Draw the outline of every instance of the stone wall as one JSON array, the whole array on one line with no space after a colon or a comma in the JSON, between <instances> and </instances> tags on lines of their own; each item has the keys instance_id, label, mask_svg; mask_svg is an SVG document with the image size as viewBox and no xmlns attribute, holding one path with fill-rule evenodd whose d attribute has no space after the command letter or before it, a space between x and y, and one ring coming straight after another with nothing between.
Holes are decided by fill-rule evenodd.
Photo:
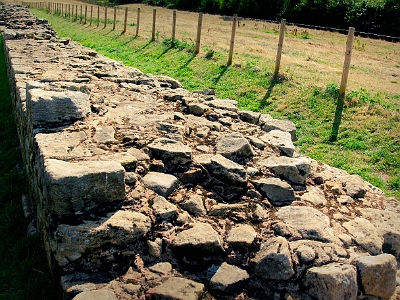
<instances>
[{"instance_id":1,"label":"stone wall","mask_svg":"<svg viewBox=\"0 0 400 300\"><path fill-rule=\"evenodd\" d=\"M400 228L398 201L387 199L381 191L361 179L303 156L293 144L297 130L291 121L274 119L270 115L238 110L236 100L218 99L212 90L190 92L182 88L179 82L169 77L146 74L105 57L70 40L58 38L46 20L36 19L25 7L3 4L0 14L0 21L22 153L29 178L32 226L42 233L50 265L59 279L66 298L84 299L373 299L377 297L399 299L400 292L396 282L397 264L400 254Z\"/></svg>"}]
</instances>

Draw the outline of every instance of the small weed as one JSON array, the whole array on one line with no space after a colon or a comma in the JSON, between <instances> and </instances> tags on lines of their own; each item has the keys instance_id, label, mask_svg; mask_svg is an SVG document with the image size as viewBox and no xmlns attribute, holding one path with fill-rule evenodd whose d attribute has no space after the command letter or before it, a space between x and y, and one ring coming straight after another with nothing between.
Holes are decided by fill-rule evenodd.
<instances>
[{"instance_id":1,"label":"small weed","mask_svg":"<svg viewBox=\"0 0 400 300\"><path fill-rule=\"evenodd\" d=\"M129 26L133 27L137 25L134 23L129 23Z\"/></svg>"},{"instance_id":2,"label":"small weed","mask_svg":"<svg viewBox=\"0 0 400 300\"><path fill-rule=\"evenodd\" d=\"M365 105L373 105L379 103L379 95L372 96L366 89L362 88L358 91L352 91L347 94L345 98L345 103L347 107L359 107Z\"/></svg>"},{"instance_id":3,"label":"small weed","mask_svg":"<svg viewBox=\"0 0 400 300\"><path fill-rule=\"evenodd\" d=\"M356 50L361 51L365 51L365 49L366 43L362 42L360 39L356 38L355 39L353 44L353 48Z\"/></svg>"},{"instance_id":4,"label":"small weed","mask_svg":"<svg viewBox=\"0 0 400 300\"><path fill-rule=\"evenodd\" d=\"M172 40L171 38L167 38L163 40L163 44L171 48L174 48L180 50L178 51L182 51L184 50L188 52L193 52L195 48L193 43L192 42L188 42L185 40L178 40L176 39Z\"/></svg>"},{"instance_id":5,"label":"small weed","mask_svg":"<svg viewBox=\"0 0 400 300\"><path fill-rule=\"evenodd\" d=\"M215 53L215 51L211 49L210 49L206 52L205 57L207 59L212 59Z\"/></svg>"}]
</instances>

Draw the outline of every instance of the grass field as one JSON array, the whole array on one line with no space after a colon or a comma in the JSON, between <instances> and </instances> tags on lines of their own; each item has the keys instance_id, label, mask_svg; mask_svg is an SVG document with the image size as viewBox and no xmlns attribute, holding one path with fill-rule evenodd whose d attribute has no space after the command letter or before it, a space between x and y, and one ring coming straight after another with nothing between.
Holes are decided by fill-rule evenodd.
<instances>
[{"instance_id":1,"label":"grass field","mask_svg":"<svg viewBox=\"0 0 400 300\"><path fill-rule=\"evenodd\" d=\"M151 42L152 7L141 5L141 16L139 36L135 37L136 5L129 5L127 33L123 34L123 9L117 9L116 30L112 30L112 25L103 26L104 20L96 28L96 19L91 26L65 18L34 9L34 13L39 17L48 19L60 36L68 37L111 58L122 61L127 65L138 68L147 73L168 75L180 80L187 90L214 88L219 98L229 98L237 100L241 108L268 113L278 118L288 118L297 125L299 139L296 144L304 154L328 164L362 176L366 180L383 189L388 196L400 197L400 48L398 43L356 37L354 47L347 93L337 142L329 142L337 101L347 35L337 33L309 30L289 26L286 31L280 76L274 79L273 74L279 28L277 24L242 20L236 36L233 63L230 67L226 65L232 23L219 16L205 15L203 21L202 48L197 56L193 55L197 24L197 14L178 11L176 43L171 43L172 10L157 8L156 40ZM93 8L93 17L97 17L97 7ZM112 8L107 15L113 19Z\"/></svg>"},{"instance_id":2,"label":"grass field","mask_svg":"<svg viewBox=\"0 0 400 300\"><path fill-rule=\"evenodd\" d=\"M21 202L21 195L27 193L27 180L23 168L19 147L19 143L14 120L3 52L3 42L0 35L0 95L2 95L0 99L0 187L0 293L0 300L49 299L57 299L55 291L55 285L52 278L49 274L48 265L39 235L27 237L27 230L28 222L24 217Z\"/></svg>"}]
</instances>

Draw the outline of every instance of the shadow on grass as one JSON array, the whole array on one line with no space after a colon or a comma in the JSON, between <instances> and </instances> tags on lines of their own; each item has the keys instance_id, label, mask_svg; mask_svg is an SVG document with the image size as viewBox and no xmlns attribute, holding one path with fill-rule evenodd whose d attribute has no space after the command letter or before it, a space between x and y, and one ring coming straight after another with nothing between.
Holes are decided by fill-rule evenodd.
<instances>
[{"instance_id":1,"label":"shadow on grass","mask_svg":"<svg viewBox=\"0 0 400 300\"><path fill-rule=\"evenodd\" d=\"M183 69L187 67L193 60L196 56L196 55L194 52L191 57L180 67L179 68L179 69Z\"/></svg>"},{"instance_id":2,"label":"shadow on grass","mask_svg":"<svg viewBox=\"0 0 400 300\"><path fill-rule=\"evenodd\" d=\"M342 114L344 106L344 95L339 95L337 98L337 103L334 120L333 122L331 134L328 141L333 142L337 141L339 129L341 122Z\"/></svg>"},{"instance_id":3,"label":"shadow on grass","mask_svg":"<svg viewBox=\"0 0 400 300\"><path fill-rule=\"evenodd\" d=\"M226 72L228 70L229 66L228 65L224 65L220 67L220 71L217 77L213 79L213 84L216 85L217 85L220 80Z\"/></svg>"},{"instance_id":4,"label":"shadow on grass","mask_svg":"<svg viewBox=\"0 0 400 300\"><path fill-rule=\"evenodd\" d=\"M174 48L174 46L172 45L168 47L158 56L157 55L157 59L160 59L162 57L168 52Z\"/></svg>"},{"instance_id":5,"label":"shadow on grass","mask_svg":"<svg viewBox=\"0 0 400 300\"><path fill-rule=\"evenodd\" d=\"M284 75L282 74L273 74L270 79L270 83L264 96L262 99L258 108L258 110L261 110L269 106L274 103L269 99L271 96L272 92L274 88L277 84L281 84L289 79Z\"/></svg>"}]
</instances>

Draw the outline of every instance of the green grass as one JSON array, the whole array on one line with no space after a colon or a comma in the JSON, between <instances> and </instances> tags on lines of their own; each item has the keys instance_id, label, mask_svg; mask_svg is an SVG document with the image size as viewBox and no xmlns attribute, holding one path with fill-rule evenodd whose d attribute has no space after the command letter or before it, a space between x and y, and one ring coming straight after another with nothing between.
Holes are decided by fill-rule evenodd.
<instances>
[{"instance_id":1,"label":"green grass","mask_svg":"<svg viewBox=\"0 0 400 300\"><path fill-rule=\"evenodd\" d=\"M0 92L1 96L0 103L0 226L0 299L8 300L13 299L17 300L30 299L57 299L54 282L49 272L44 250L39 236L26 236L28 221L24 218L21 203L21 195L27 193L27 179L23 170L19 145L13 113L3 52L3 42L0 35Z\"/></svg>"},{"instance_id":2,"label":"green grass","mask_svg":"<svg viewBox=\"0 0 400 300\"><path fill-rule=\"evenodd\" d=\"M138 68L144 72L171 76L180 81L187 90L195 90L209 88L215 89L218 97L236 99L240 108L267 113L279 118L291 119L297 126L299 139L296 144L304 154L335 167L341 168L349 172L361 175L364 179L381 188L389 196L400 198L399 182L400 178L400 95L382 93L372 94L365 89L357 91L348 91L337 142L329 142L338 96L338 86L331 82L325 82L326 89L304 84L298 75L288 67L276 81L273 77L274 61L247 54L235 54L234 65L226 66L227 53L215 46L201 49L201 55L193 56L194 41L190 40L180 41L176 40L174 44L168 39L150 42L150 37L138 37L128 36L112 30L86 26L36 10L32 10L39 17L48 19L60 36L69 37L85 46L92 48L104 55L122 62L126 65ZM301 32L297 34L302 39L310 36L303 37Z\"/></svg>"}]
</instances>

